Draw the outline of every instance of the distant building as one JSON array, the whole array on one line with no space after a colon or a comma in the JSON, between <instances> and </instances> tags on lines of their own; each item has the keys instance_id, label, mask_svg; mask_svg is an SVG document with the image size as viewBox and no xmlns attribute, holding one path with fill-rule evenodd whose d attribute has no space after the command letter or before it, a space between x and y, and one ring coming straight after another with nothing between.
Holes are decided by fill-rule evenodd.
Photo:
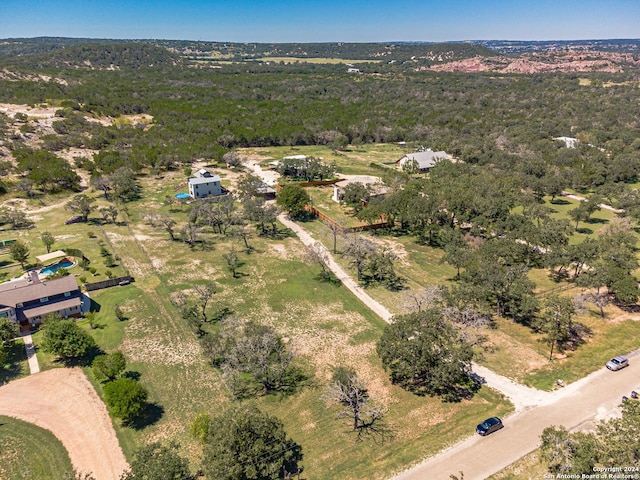
<instances>
[{"instance_id":1,"label":"distant building","mask_svg":"<svg viewBox=\"0 0 640 480\"><path fill-rule=\"evenodd\" d=\"M8 318L19 325L21 331L29 330L40 324L45 316L53 313L57 313L64 318L73 317L78 317L82 315L82 295L73 275L51 280L40 280L37 271L32 271L31 276L31 281L23 280L7 282L0 284L0 318Z\"/></svg>"},{"instance_id":2,"label":"distant building","mask_svg":"<svg viewBox=\"0 0 640 480\"><path fill-rule=\"evenodd\" d=\"M276 198L276 190L267 184L263 182L259 182L256 186L256 192L266 200L272 200Z\"/></svg>"},{"instance_id":3,"label":"distant building","mask_svg":"<svg viewBox=\"0 0 640 480\"><path fill-rule=\"evenodd\" d=\"M222 195L221 178L217 175L212 175L207 169L202 169L194 174L194 177L188 179L189 196L194 199Z\"/></svg>"},{"instance_id":4,"label":"distant building","mask_svg":"<svg viewBox=\"0 0 640 480\"><path fill-rule=\"evenodd\" d=\"M306 161L307 157L306 155L292 155L294 156L289 156L283 157L283 161L292 160L297 160Z\"/></svg>"},{"instance_id":5,"label":"distant building","mask_svg":"<svg viewBox=\"0 0 640 480\"><path fill-rule=\"evenodd\" d=\"M569 148L575 148L577 143L579 142L579 140L575 138L571 137L566 137L562 136L564 137L555 137L554 140L556 140L564 142L566 147Z\"/></svg>"},{"instance_id":6,"label":"distant building","mask_svg":"<svg viewBox=\"0 0 640 480\"><path fill-rule=\"evenodd\" d=\"M409 162L415 162L417 166L419 173L428 173L431 168L439 161L444 160L452 160L452 156L443 151L439 151L435 152L431 150L427 150L425 151L407 154L395 162L402 168Z\"/></svg>"},{"instance_id":7,"label":"distant building","mask_svg":"<svg viewBox=\"0 0 640 480\"><path fill-rule=\"evenodd\" d=\"M343 179L333 184L333 191L332 200L336 202L340 203L344 194L344 190L347 185L354 183L360 183L368 187L370 191L371 198L385 195L388 191L388 187L384 186L379 177L364 175L353 175L347 179Z\"/></svg>"}]
</instances>

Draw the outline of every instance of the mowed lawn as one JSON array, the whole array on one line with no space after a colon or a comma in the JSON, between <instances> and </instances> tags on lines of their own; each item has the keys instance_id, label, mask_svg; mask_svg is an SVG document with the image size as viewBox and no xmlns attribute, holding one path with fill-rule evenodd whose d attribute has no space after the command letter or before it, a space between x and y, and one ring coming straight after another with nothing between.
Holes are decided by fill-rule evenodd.
<instances>
[{"instance_id":1,"label":"mowed lawn","mask_svg":"<svg viewBox=\"0 0 640 480\"><path fill-rule=\"evenodd\" d=\"M8 480L18 479L41 480L62 479L73 471L68 453L60 441L49 431L26 422L5 416L0 416L0 478Z\"/></svg>"},{"instance_id":2,"label":"mowed lawn","mask_svg":"<svg viewBox=\"0 0 640 480\"><path fill-rule=\"evenodd\" d=\"M579 222L569 241L571 245L581 243L585 239L593 235L598 235L601 229L610 223L617 215L610 210L602 209L592 214L588 222ZM550 197L545 197L545 204L551 209L550 216L557 219L566 219L570 221L573 227L576 227L576 222L569 216L568 212L574 209L579 205L580 201L564 197L557 197L554 202L551 202Z\"/></svg>"}]
</instances>

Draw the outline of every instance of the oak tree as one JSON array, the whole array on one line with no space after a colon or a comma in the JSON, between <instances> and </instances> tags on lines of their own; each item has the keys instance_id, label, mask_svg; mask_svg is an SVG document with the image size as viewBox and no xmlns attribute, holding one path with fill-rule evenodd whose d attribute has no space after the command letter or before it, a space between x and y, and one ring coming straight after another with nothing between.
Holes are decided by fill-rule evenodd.
<instances>
[{"instance_id":1,"label":"oak tree","mask_svg":"<svg viewBox=\"0 0 640 480\"><path fill-rule=\"evenodd\" d=\"M302 448L292 440L288 438L282 422L276 417L264 413L254 406L242 404L229 407L212 418L206 439L203 456L203 469L208 478L214 478L218 480L275 480L285 477L286 473L297 472L302 458Z\"/></svg>"}]
</instances>

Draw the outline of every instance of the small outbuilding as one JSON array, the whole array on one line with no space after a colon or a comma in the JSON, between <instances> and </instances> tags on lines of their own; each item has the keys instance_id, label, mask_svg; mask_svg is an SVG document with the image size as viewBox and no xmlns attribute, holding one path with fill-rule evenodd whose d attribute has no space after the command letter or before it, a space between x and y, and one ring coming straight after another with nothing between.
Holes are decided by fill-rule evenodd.
<instances>
[{"instance_id":1,"label":"small outbuilding","mask_svg":"<svg viewBox=\"0 0 640 480\"><path fill-rule=\"evenodd\" d=\"M37 256L36 255L36 260L38 264L45 264L51 260L63 257L67 255L64 251L60 250L58 250L53 252Z\"/></svg>"},{"instance_id":2,"label":"small outbuilding","mask_svg":"<svg viewBox=\"0 0 640 480\"><path fill-rule=\"evenodd\" d=\"M563 136L559 137L555 137L554 140L560 141L564 143L567 149L568 148L576 148L576 144L580 141L576 138Z\"/></svg>"}]
</instances>

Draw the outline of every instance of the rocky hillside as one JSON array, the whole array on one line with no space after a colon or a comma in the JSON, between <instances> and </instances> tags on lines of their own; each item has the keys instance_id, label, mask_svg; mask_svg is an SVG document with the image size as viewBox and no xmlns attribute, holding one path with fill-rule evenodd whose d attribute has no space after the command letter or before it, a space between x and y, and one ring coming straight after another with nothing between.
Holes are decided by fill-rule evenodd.
<instances>
[{"instance_id":1,"label":"rocky hillside","mask_svg":"<svg viewBox=\"0 0 640 480\"><path fill-rule=\"evenodd\" d=\"M420 67L420 70L425 70L451 72L455 71L468 72L483 72L488 71L506 73L518 73L529 74L547 72L602 72L619 73L631 68L640 66L640 55L635 55L628 53L623 53L596 51L589 51L578 49L560 52L556 51L529 53L525 53L515 56L501 56L479 57L470 58L428 66Z\"/></svg>"}]
</instances>

